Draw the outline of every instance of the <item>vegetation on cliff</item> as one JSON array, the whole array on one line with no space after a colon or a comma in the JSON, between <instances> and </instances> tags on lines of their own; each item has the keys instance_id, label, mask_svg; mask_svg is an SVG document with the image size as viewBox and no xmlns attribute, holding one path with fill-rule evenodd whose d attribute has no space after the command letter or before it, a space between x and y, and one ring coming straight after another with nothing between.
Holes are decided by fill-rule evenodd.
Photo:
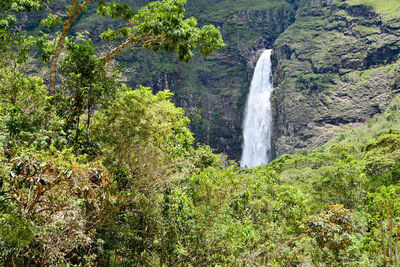
<instances>
[{"instance_id":1,"label":"vegetation on cliff","mask_svg":"<svg viewBox=\"0 0 400 267\"><path fill-rule=\"evenodd\" d=\"M296 21L279 36L274 45L277 58L275 74L275 89L273 102L276 108L274 135L276 155L290 153L303 148L311 149L322 145L348 127L354 127L364 122L374 115L385 110L399 90L400 67L399 62L400 44L398 36L400 31L398 5L397 1L364 1L334 1L324 4L307 1L300 5ZM391 8L393 16L397 11L397 16L388 17L385 12Z\"/></svg>"},{"instance_id":2,"label":"vegetation on cliff","mask_svg":"<svg viewBox=\"0 0 400 267\"><path fill-rule=\"evenodd\" d=\"M347 4L348 3L352 5L363 5L372 7L376 12L396 18L400 17L399 16L400 8L400 4L398 1L394 0L377 1L371 0L347 0Z\"/></svg>"}]
</instances>

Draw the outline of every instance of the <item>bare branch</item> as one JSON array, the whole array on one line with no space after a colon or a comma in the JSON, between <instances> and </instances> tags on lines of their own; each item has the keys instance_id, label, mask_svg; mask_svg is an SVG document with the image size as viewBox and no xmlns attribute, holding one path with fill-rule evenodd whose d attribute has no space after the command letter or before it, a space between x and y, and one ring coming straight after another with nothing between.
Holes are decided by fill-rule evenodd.
<instances>
[{"instance_id":1,"label":"bare branch","mask_svg":"<svg viewBox=\"0 0 400 267\"><path fill-rule=\"evenodd\" d=\"M279 246L272 255L271 259L274 259L281 249L288 245L289 244L306 236L308 235L306 234L302 234L302 235L295 237L291 239L280 245ZM268 251L264 248L262 248L262 249L257 252L256 252L252 254L247 257L247 260L253 260L262 253Z\"/></svg>"},{"instance_id":2,"label":"bare branch","mask_svg":"<svg viewBox=\"0 0 400 267\"><path fill-rule=\"evenodd\" d=\"M306 236L307 236L306 234L302 234L302 235L295 237L287 241L279 246L275 251L272 256L273 260L282 248L283 248L292 242L296 241L297 240L301 239Z\"/></svg>"},{"instance_id":3,"label":"bare branch","mask_svg":"<svg viewBox=\"0 0 400 267\"><path fill-rule=\"evenodd\" d=\"M49 4L48 6L45 2L43 3L46 9L52 14L62 17L66 18L67 16L68 15L62 14L53 10L49 7Z\"/></svg>"}]
</instances>

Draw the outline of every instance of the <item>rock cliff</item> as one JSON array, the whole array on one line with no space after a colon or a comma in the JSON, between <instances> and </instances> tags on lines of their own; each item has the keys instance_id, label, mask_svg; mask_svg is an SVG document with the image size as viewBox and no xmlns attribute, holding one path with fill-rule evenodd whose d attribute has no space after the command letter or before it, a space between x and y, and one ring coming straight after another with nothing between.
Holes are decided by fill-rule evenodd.
<instances>
[{"instance_id":1,"label":"rock cliff","mask_svg":"<svg viewBox=\"0 0 400 267\"><path fill-rule=\"evenodd\" d=\"M277 65L275 71L275 89L273 98L274 110L274 131L273 138L276 155L293 152L298 149L307 148L314 148L322 144L350 126L358 125L372 116L385 110L388 105L400 88L400 67L399 63L400 45L400 16L394 17L379 13L371 7L364 5L353 5L346 1L304 1L297 13L296 20L276 41L274 45Z\"/></svg>"}]
</instances>

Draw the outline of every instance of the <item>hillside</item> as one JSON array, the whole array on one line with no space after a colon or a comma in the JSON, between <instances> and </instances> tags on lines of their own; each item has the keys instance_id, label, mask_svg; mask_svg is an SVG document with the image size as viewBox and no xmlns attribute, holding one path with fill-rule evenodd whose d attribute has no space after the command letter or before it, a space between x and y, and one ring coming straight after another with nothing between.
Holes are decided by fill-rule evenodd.
<instances>
[{"instance_id":1,"label":"hillside","mask_svg":"<svg viewBox=\"0 0 400 267\"><path fill-rule=\"evenodd\" d=\"M262 0L238 1L224 0L220 1L208 0L188 0L186 6L187 16L195 16L199 21L200 26L211 23L217 26L221 31L227 47L207 58L195 56L188 65L176 60L176 54L166 53L156 53L146 50L128 52L116 59L124 70L125 80L129 86L135 88L141 85L152 87L155 92L165 89L170 89L174 94L173 100L178 106L183 107L192 122L190 128L194 132L197 142L210 145L219 151L227 154L233 159L239 159L241 154L242 134L242 124L244 107L255 64L263 49L272 47L279 35L295 20L296 8L295 1L275 0ZM95 4L89 4L87 14L79 18L70 33L83 32L88 32L100 52L104 54L114 44L101 42L99 34L108 28L114 28L121 23L107 19L102 19L95 13ZM23 27L32 32L38 32L40 17L33 14L29 19L25 18ZM130 0L125 2L134 7L138 8L152 1L140 0ZM62 6L62 1L57 0L51 3L54 10Z\"/></svg>"}]
</instances>

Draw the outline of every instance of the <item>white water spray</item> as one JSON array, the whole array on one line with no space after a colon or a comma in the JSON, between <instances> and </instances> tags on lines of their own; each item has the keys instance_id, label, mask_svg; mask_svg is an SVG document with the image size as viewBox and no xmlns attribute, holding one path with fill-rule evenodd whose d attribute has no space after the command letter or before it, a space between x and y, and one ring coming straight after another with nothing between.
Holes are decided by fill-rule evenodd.
<instances>
[{"instance_id":1,"label":"white water spray","mask_svg":"<svg viewBox=\"0 0 400 267\"><path fill-rule=\"evenodd\" d=\"M248 167L250 168L262 165L268 163L271 159L271 137L272 119L270 97L273 89L272 78L272 69L271 56L272 50L266 50L260 57L256 65L245 110L245 117L243 127L243 132L244 140L242 156L240 165L243 167Z\"/></svg>"}]
</instances>

